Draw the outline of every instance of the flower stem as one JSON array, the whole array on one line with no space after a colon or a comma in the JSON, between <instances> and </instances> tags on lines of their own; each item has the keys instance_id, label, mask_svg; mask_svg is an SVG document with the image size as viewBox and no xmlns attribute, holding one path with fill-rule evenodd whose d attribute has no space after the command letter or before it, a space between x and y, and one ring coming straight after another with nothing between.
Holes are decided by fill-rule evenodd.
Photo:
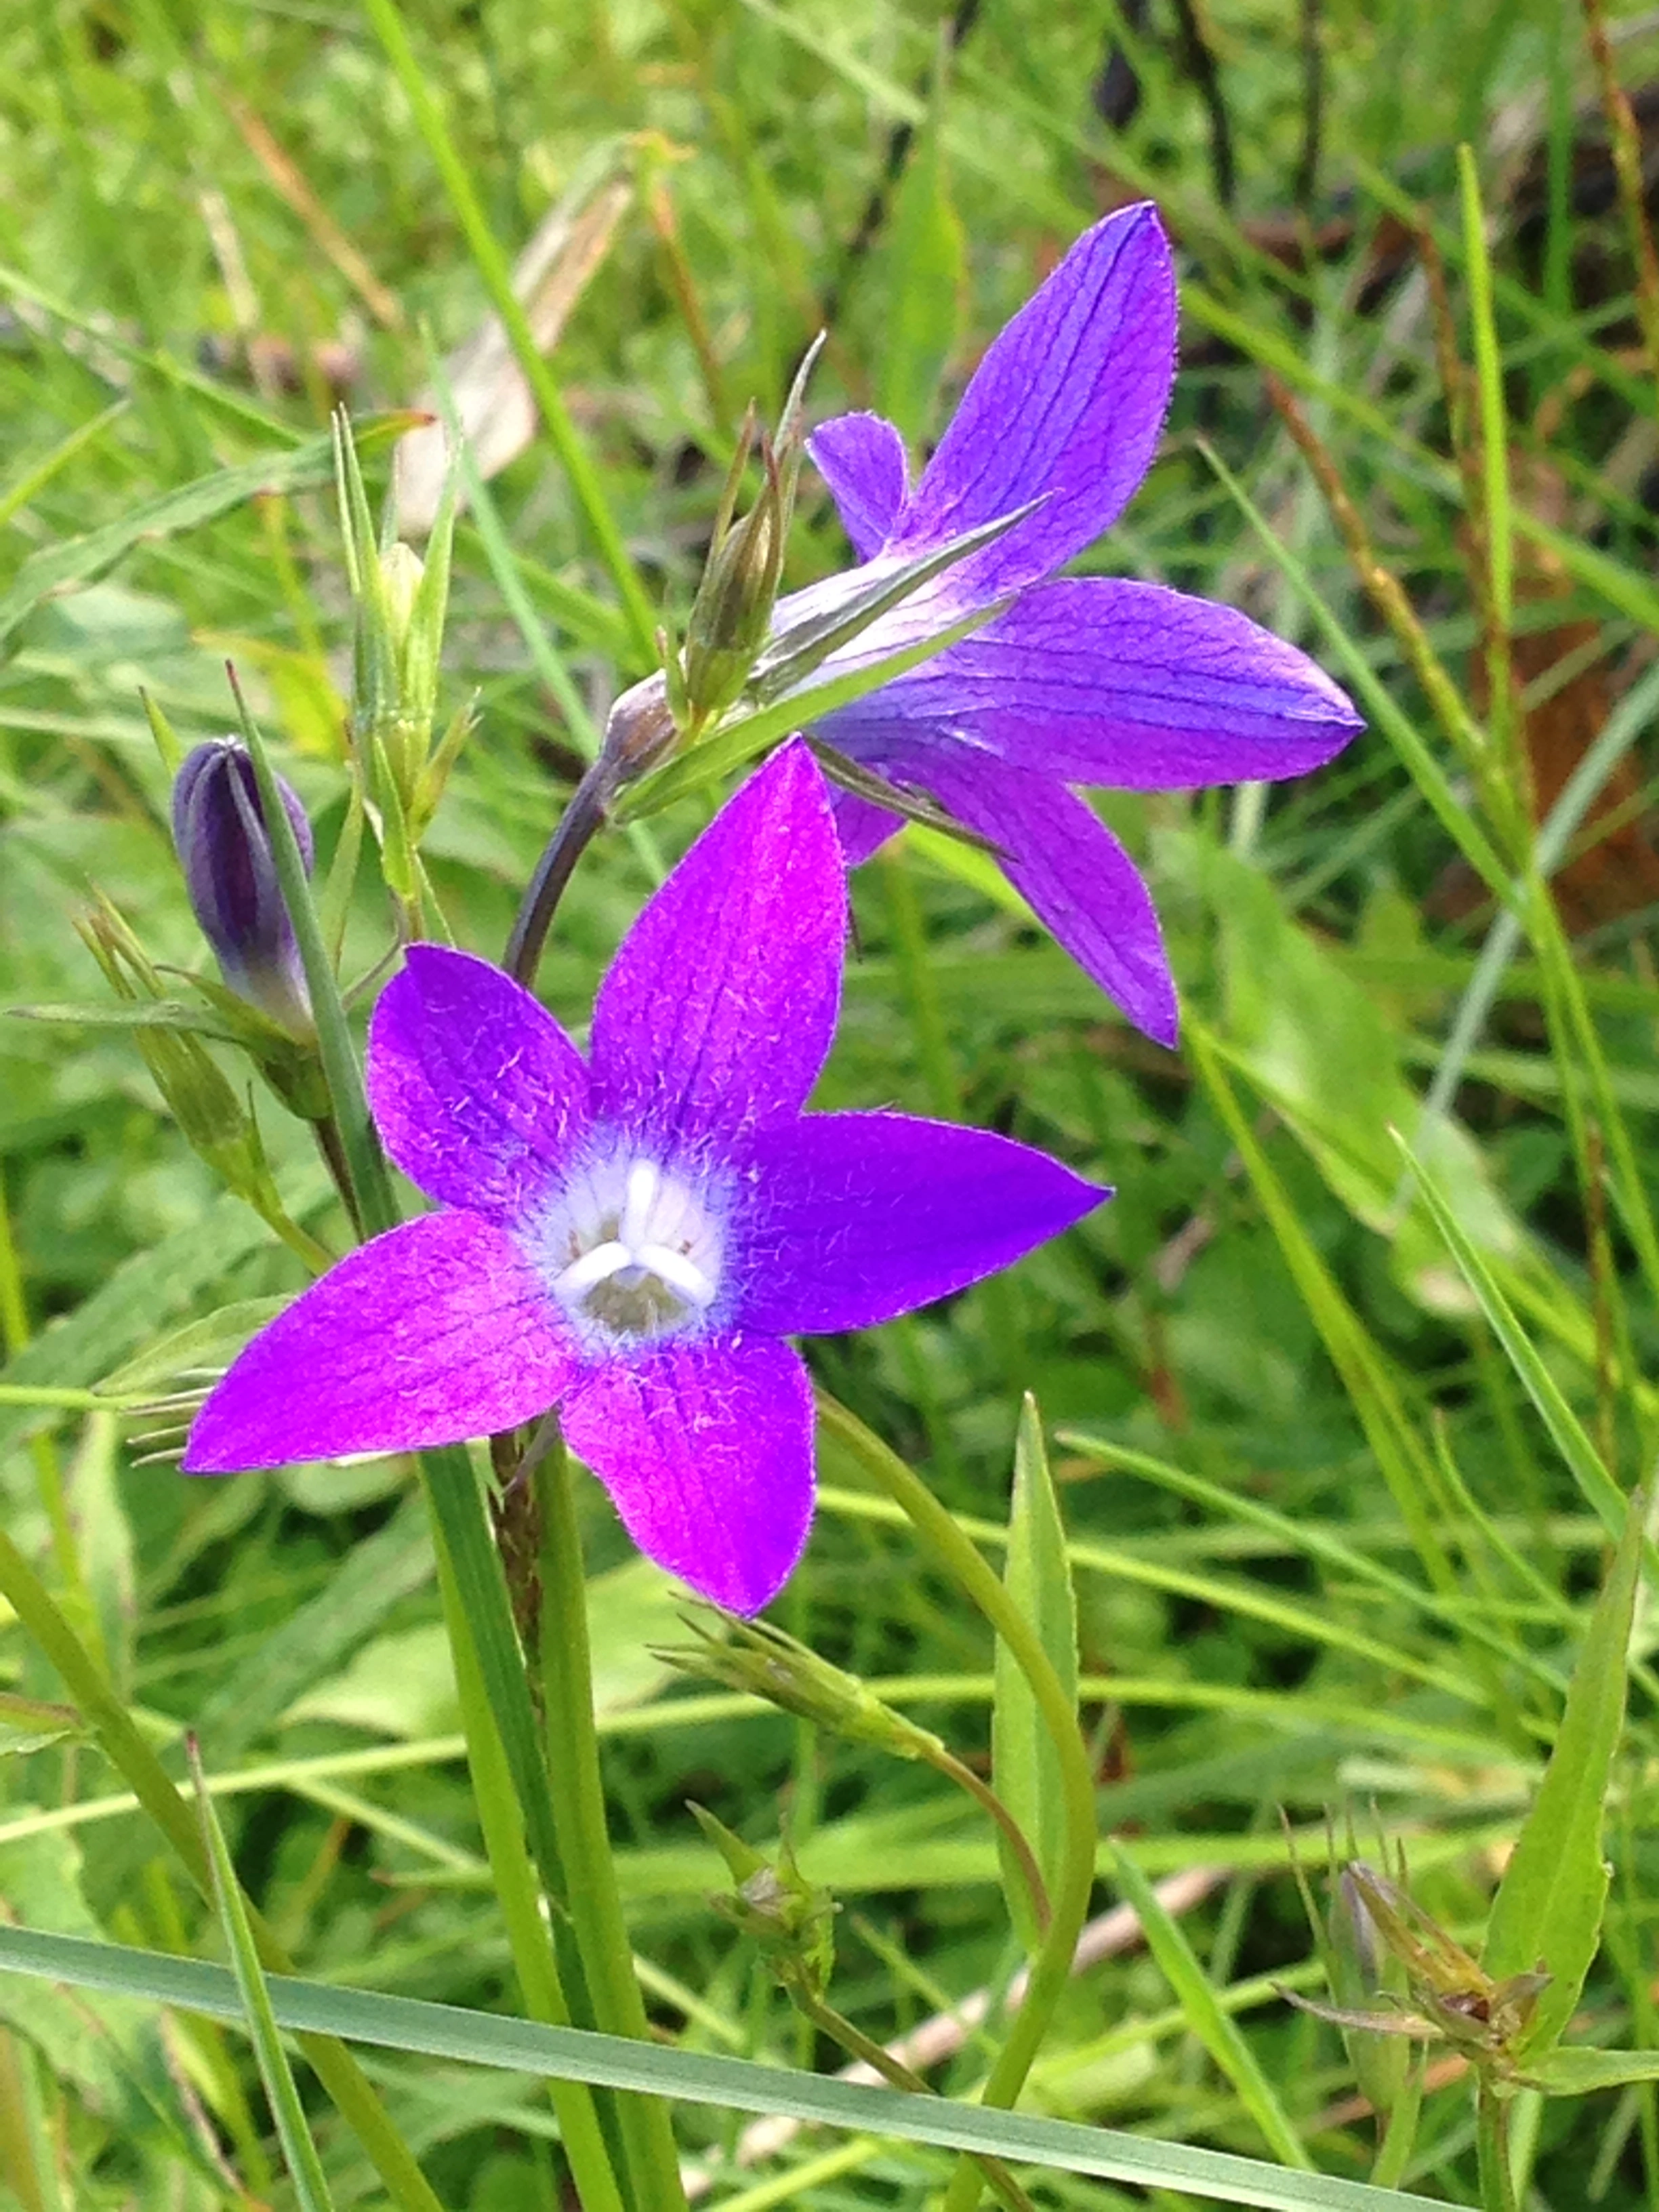
<instances>
[{"instance_id":1,"label":"flower stem","mask_svg":"<svg viewBox=\"0 0 1659 2212\"><path fill-rule=\"evenodd\" d=\"M805 2018L849 2054L877 2073L892 2087L913 2094L934 2094L929 2083L822 1998L791 1982L785 1983L787 1993ZM1033 2212L1032 2203L1000 2158L982 2153L972 2158L995 2196L1009 2212Z\"/></svg>"},{"instance_id":2,"label":"flower stem","mask_svg":"<svg viewBox=\"0 0 1659 2212\"><path fill-rule=\"evenodd\" d=\"M560 899L583 851L602 827L617 785L616 764L603 755L588 767L573 793L538 860L517 914L506 950L503 964L518 982L532 988L545 940Z\"/></svg>"},{"instance_id":3,"label":"flower stem","mask_svg":"<svg viewBox=\"0 0 1659 2212\"><path fill-rule=\"evenodd\" d=\"M1089 1908L1097 1848L1093 1786L1087 1754L1071 1703L1038 1638L984 1558L947 1510L908 1466L848 1409L821 1390L817 1395L818 1419L823 1427L902 1509L938 1562L971 1599L1006 1645L1026 1679L1059 1758L1065 1825L1061 1863L1048 1931L1031 1967L1028 1991L982 2091L982 2103L1007 2110L1016 2102L1072 1970L1073 1953ZM972 2212L983 2179L976 2166L964 2159L945 2198L945 2212Z\"/></svg>"},{"instance_id":4,"label":"flower stem","mask_svg":"<svg viewBox=\"0 0 1659 2212\"><path fill-rule=\"evenodd\" d=\"M947 1749L933 1756L929 1763L971 1796L1001 1832L1019 1869L1038 1929L1046 1931L1051 1921L1052 1911L1044 1880L1028 1838L1006 1805L989 1784Z\"/></svg>"},{"instance_id":5,"label":"flower stem","mask_svg":"<svg viewBox=\"0 0 1659 2212\"><path fill-rule=\"evenodd\" d=\"M599 2029L645 2042L651 2033L635 1970L608 1835L593 1701L585 1577L569 1460L556 1416L550 1415L532 1445L541 1523L539 1648L549 1770L559 1778L553 1802L560 1852L572 1899L576 1940ZM652 2212L684 2212L685 2199L668 2109L659 2099L629 2094L618 2101L628 2161L640 2205Z\"/></svg>"},{"instance_id":6,"label":"flower stem","mask_svg":"<svg viewBox=\"0 0 1659 2212\"><path fill-rule=\"evenodd\" d=\"M524 1840L524 1822L467 1618L467 1608L449 1550L441 1542L436 1547L441 1595L453 1653L474 1794L493 1882L524 2001L532 2017L556 2026L570 2025L571 2014L561 1977L555 1943L543 1917L534 1869ZM581 2085L554 2079L548 2084L567 2158L585 2212L623 2212L622 2200L592 2094Z\"/></svg>"},{"instance_id":7,"label":"flower stem","mask_svg":"<svg viewBox=\"0 0 1659 2212\"><path fill-rule=\"evenodd\" d=\"M1484 2079L1477 2087L1477 2154L1481 2203L1485 2212L1518 2212L1510 2150L1509 2106Z\"/></svg>"},{"instance_id":8,"label":"flower stem","mask_svg":"<svg viewBox=\"0 0 1659 2212\"><path fill-rule=\"evenodd\" d=\"M198 1825L173 1781L86 1647L11 1538L0 1528L0 1591L30 1638L59 1676L100 1748L180 1858L191 1881L205 1898L212 1899L211 1872ZM297 2039L306 2057L337 2108L357 2136L392 2200L406 2212L443 2212L439 2201L352 2054L335 2038L309 2033ZM295 1966L251 1903L248 1912L261 1962L269 1972L292 1973Z\"/></svg>"},{"instance_id":9,"label":"flower stem","mask_svg":"<svg viewBox=\"0 0 1659 2212\"><path fill-rule=\"evenodd\" d=\"M275 1199L256 1204L255 1211L269 1228L293 1251L313 1276L320 1276L334 1265L334 1256L290 1216Z\"/></svg>"}]
</instances>

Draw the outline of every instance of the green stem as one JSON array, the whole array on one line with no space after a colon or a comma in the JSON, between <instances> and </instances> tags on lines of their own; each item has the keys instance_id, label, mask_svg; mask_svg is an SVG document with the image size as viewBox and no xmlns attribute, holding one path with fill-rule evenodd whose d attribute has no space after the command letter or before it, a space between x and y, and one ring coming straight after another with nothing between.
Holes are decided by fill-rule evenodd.
<instances>
[{"instance_id":1,"label":"green stem","mask_svg":"<svg viewBox=\"0 0 1659 2212\"><path fill-rule=\"evenodd\" d=\"M1386 2118L1379 2112L1377 2124L1382 2135L1370 2178L1374 2187L1399 2190L1402 2186L1416 2142L1423 2095L1424 2066L1416 2060L1408 2069L1406 2081Z\"/></svg>"},{"instance_id":2,"label":"green stem","mask_svg":"<svg viewBox=\"0 0 1659 2212\"><path fill-rule=\"evenodd\" d=\"M99 1667L11 1538L0 1528L0 1593L11 1606L21 1626L59 1675L100 1747L180 1858L192 1882L206 1900L212 1902L212 1877L199 1830L177 1787L111 1688ZM310 2033L297 2038L306 2057L341 2115L352 2128L392 2199L407 2212L442 2212L441 2205L352 2055L337 2039ZM295 1966L251 1902L247 1909L261 1963L270 1973L292 1974Z\"/></svg>"},{"instance_id":3,"label":"green stem","mask_svg":"<svg viewBox=\"0 0 1659 2212\"><path fill-rule=\"evenodd\" d=\"M1072 1705L1039 1639L978 1549L915 1473L846 1408L821 1391L817 1394L818 1421L903 1510L937 1561L974 1601L1009 1650L1026 1680L1056 1751L1060 1771L1065 1828L1062 1857L1048 1929L1031 1968L1028 1992L982 2091L981 2102L1006 2110L1015 2104L1069 1978L1076 1944L1088 1912L1095 1868L1097 1834L1092 1777ZM964 2159L945 2198L945 2212L972 2212L982 2179L977 2167Z\"/></svg>"},{"instance_id":4,"label":"green stem","mask_svg":"<svg viewBox=\"0 0 1659 2212\"><path fill-rule=\"evenodd\" d=\"M544 1919L534 1869L526 1847L521 1813L467 1619L466 1607L448 1551L441 1544L436 1551L441 1596L453 1657L473 1790L490 1869L524 2001L532 2016L556 2026L569 2025L571 2017L551 1934ZM583 2085L554 2079L548 2086L583 2212L623 2212L622 2200L592 2094Z\"/></svg>"},{"instance_id":5,"label":"green stem","mask_svg":"<svg viewBox=\"0 0 1659 2212\"><path fill-rule=\"evenodd\" d=\"M1508 2106L1486 2081L1480 2081L1477 2090L1477 2146L1480 2185L1484 2212L1518 2212L1510 2152Z\"/></svg>"},{"instance_id":6,"label":"green stem","mask_svg":"<svg viewBox=\"0 0 1659 2212\"><path fill-rule=\"evenodd\" d=\"M539 1640L548 1766L560 1779L553 1801L562 1861L579 1910L574 1916L576 1938L600 2029L646 2042L651 2034L632 1954L608 1832L593 1701L584 1568L569 1460L556 1416L550 1415L532 1449L541 1453L535 1471L541 1526ZM641 2205L665 2212L684 2212L686 2203L668 2107L659 2099L628 2095L618 2105L629 2161Z\"/></svg>"},{"instance_id":7,"label":"green stem","mask_svg":"<svg viewBox=\"0 0 1659 2212\"><path fill-rule=\"evenodd\" d=\"M930 2084L821 1997L786 1982L787 1993L803 2015L825 2035L892 2086L911 2094L933 2095ZM1001 2159L989 2154L976 2154L973 2160L996 2197L1011 2212L1033 2212L1031 2203Z\"/></svg>"},{"instance_id":8,"label":"green stem","mask_svg":"<svg viewBox=\"0 0 1659 2212\"><path fill-rule=\"evenodd\" d=\"M320 1276L334 1265L334 1256L296 1222L278 1202L270 1201L257 1204L255 1209L266 1225L293 1251L313 1276Z\"/></svg>"},{"instance_id":9,"label":"green stem","mask_svg":"<svg viewBox=\"0 0 1659 2212\"><path fill-rule=\"evenodd\" d=\"M945 1747L928 1759L937 1771L952 1780L975 1800L1002 1833L1018 1866L1037 1929L1046 1932L1053 1915L1044 1881L1028 1838L1002 1799L988 1783Z\"/></svg>"},{"instance_id":10,"label":"green stem","mask_svg":"<svg viewBox=\"0 0 1659 2212\"><path fill-rule=\"evenodd\" d=\"M367 12L412 110L490 299L542 415L545 428L605 565L617 586L635 646L647 664L654 662L656 617L604 494L601 483L567 410L513 284L511 271L489 225L465 164L451 138L441 108L422 75L394 0L365 0Z\"/></svg>"}]
</instances>

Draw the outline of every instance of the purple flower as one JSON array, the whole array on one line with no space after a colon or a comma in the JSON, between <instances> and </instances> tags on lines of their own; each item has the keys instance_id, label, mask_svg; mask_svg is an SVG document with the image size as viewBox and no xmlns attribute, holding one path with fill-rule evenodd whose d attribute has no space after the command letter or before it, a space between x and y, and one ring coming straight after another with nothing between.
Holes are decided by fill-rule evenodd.
<instances>
[{"instance_id":1,"label":"purple flower","mask_svg":"<svg viewBox=\"0 0 1659 2212\"><path fill-rule=\"evenodd\" d=\"M1304 655L1231 610L1147 582L1096 577L1049 580L1119 517L1148 469L1162 429L1175 368L1177 312L1170 246L1154 207L1144 204L1112 215L1087 232L987 353L914 491L899 432L879 416L852 413L823 424L808 441L868 576L1037 500L1036 511L908 599L825 665L828 672L878 659L1012 594L1012 603L967 639L822 721L823 738L894 784L918 788L1001 849L1006 873L1054 935L1137 1026L1167 1045L1177 1036L1177 1003L1154 908L1140 876L1118 842L1070 786L1168 790L1302 774L1329 759L1364 726L1343 693ZM888 811L838 793L836 817L850 864L866 859L900 824ZM780 604L778 627L836 602L848 580L833 578Z\"/></svg>"},{"instance_id":2,"label":"purple flower","mask_svg":"<svg viewBox=\"0 0 1659 2212\"><path fill-rule=\"evenodd\" d=\"M280 888L252 759L240 739L227 736L197 745L180 765L173 790L173 832L192 909L217 959L227 987L291 1034L308 1038L313 1031L312 1011L299 951ZM308 872L313 857L312 830L298 795L279 777L279 790Z\"/></svg>"},{"instance_id":3,"label":"purple flower","mask_svg":"<svg viewBox=\"0 0 1659 2212\"><path fill-rule=\"evenodd\" d=\"M1070 1225L1108 1194L1039 1152L994 1134L881 1112L802 1114L836 1028L846 921L844 866L822 776L802 744L786 745L732 799L641 914L599 989L586 1061L540 1004L502 973L473 957L417 945L376 1006L368 1051L370 1102L389 1153L441 1211L391 1230L346 1258L249 1344L196 1419L184 1465L195 1474L453 1443L532 1419L559 1404L570 1443L604 1481L639 1547L707 1597L747 1613L770 1600L799 1559L811 1513L813 1409L806 1370L786 1336L866 1328L962 1288Z\"/></svg>"}]
</instances>

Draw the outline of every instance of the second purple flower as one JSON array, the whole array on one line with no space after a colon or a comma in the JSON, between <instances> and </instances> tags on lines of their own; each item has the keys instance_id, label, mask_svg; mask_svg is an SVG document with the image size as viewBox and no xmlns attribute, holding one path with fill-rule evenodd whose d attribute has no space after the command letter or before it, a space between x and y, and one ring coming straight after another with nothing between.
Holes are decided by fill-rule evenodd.
<instances>
[{"instance_id":1,"label":"second purple flower","mask_svg":"<svg viewBox=\"0 0 1659 2212\"><path fill-rule=\"evenodd\" d=\"M1006 874L1053 934L1136 1025L1167 1045L1177 1036L1176 994L1149 892L1121 846L1072 786L1153 791L1298 775L1329 759L1364 726L1345 694L1306 656L1231 609L1145 581L1095 576L1051 580L1118 519L1149 469L1162 429L1175 371L1177 309L1171 252L1157 211L1149 203L1120 210L1089 230L987 351L934 454L913 489L900 433L879 416L852 413L824 423L807 441L863 566L780 603L780 627L836 603L853 585L1036 501L1036 508L990 544L948 568L828 663L825 672L878 659L1001 600L1009 602L968 638L821 722L823 737L888 781L922 791L999 848ZM866 859L901 825L896 815L838 793L836 814L850 863Z\"/></svg>"}]
</instances>

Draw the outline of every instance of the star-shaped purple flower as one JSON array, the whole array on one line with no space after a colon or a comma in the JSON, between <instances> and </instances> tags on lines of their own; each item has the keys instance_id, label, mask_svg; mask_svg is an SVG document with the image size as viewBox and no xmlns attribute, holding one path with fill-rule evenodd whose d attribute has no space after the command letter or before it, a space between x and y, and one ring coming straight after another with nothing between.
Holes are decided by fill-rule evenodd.
<instances>
[{"instance_id":1,"label":"star-shaped purple flower","mask_svg":"<svg viewBox=\"0 0 1659 2212\"><path fill-rule=\"evenodd\" d=\"M1144 581L1098 578L1049 580L1116 520L1146 473L1159 439L1173 380L1178 315L1170 250L1155 209L1149 203L1114 213L1087 233L986 353L932 459L912 491L901 435L884 418L860 412L827 422L807 442L862 563L859 580L1037 501L1036 511L915 594L825 665L825 673L882 657L1011 595L1012 603L972 635L821 722L824 738L886 781L924 792L1000 848L1006 874L1054 935L1137 1026L1167 1045L1177 1034L1176 996L1150 894L1121 846L1071 786L1170 790L1299 775L1328 760L1364 726L1344 694L1307 657L1231 609ZM850 863L867 858L900 824L887 810L838 793L836 815ZM836 602L850 580L836 577L780 603L778 629Z\"/></svg>"},{"instance_id":2,"label":"star-shaped purple flower","mask_svg":"<svg viewBox=\"0 0 1659 2212\"><path fill-rule=\"evenodd\" d=\"M458 1442L528 1421L558 1404L571 1445L600 1476L639 1547L704 1595L744 1613L768 1603L799 1557L812 1510L812 1405L806 1370L787 1336L867 1328L966 1286L1068 1226L1109 1194L1035 1150L992 1133L883 1112L802 1114L836 1029L846 925L844 866L823 776L799 740L783 748L728 804L639 916L599 989L587 1060L528 992L477 957L417 945L376 1005L368 1050L370 1104L391 1157L442 1210L389 1231L347 1257L251 1342L208 1400L192 1427L184 1466L199 1474Z\"/></svg>"}]
</instances>

